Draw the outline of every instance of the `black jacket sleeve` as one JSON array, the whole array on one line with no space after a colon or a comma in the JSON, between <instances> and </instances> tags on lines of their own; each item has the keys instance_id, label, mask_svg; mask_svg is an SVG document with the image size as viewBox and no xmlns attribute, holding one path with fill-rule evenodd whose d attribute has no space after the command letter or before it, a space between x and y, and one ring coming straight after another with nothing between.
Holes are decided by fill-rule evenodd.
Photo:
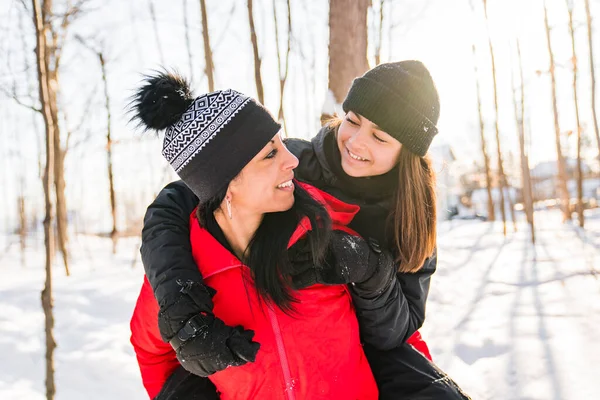
<instances>
[{"instance_id":1,"label":"black jacket sleeve","mask_svg":"<svg viewBox=\"0 0 600 400\"><path fill-rule=\"evenodd\" d=\"M158 395L152 400L219 400L220 396L217 392L215 385L207 378L198 376L186 370L180 365L166 381Z\"/></svg>"},{"instance_id":2,"label":"black jacket sleeve","mask_svg":"<svg viewBox=\"0 0 600 400\"><path fill-rule=\"evenodd\" d=\"M189 188L180 180L167 185L148 208L144 218L144 226L142 232L141 256L147 277L159 304L162 304L165 299L180 291L181 286L177 284L178 278L185 282L189 280L201 282L202 278L200 272L193 259L190 241L190 233L189 226L190 216L199 201Z\"/></svg>"},{"instance_id":3,"label":"black jacket sleeve","mask_svg":"<svg viewBox=\"0 0 600 400\"><path fill-rule=\"evenodd\" d=\"M435 272L437 264L437 249L432 256L426 260L422 268L417 273L397 273L397 278L384 293L374 298L362 298L351 290L358 318L362 339L367 343L381 350L388 350L400 346L422 326L425 318L426 302L429 291L431 275Z\"/></svg>"}]
</instances>

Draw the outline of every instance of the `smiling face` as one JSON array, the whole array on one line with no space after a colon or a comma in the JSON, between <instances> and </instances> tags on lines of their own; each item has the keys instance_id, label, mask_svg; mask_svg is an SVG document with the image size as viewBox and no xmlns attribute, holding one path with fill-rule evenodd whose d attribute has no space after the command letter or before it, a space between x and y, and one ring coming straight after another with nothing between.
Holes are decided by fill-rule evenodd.
<instances>
[{"instance_id":1,"label":"smiling face","mask_svg":"<svg viewBox=\"0 0 600 400\"><path fill-rule=\"evenodd\" d=\"M275 135L271 141L243 168L239 175L230 182L229 189L232 203L236 210L242 211L246 214L261 214L285 211L291 208L294 203L294 184L292 180L294 176L293 169L297 167L299 161L284 145L279 135Z\"/></svg>"},{"instance_id":2,"label":"smiling face","mask_svg":"<svg viewBox=\"0 0 600 400\"><path fill-rule=\"evenodd\" d=\"M387 173L397 164L401 146L400 142L385 132L371 121L349 110L341 122L337 134L337 142L341 157L342 168L351 177L364 177L381 175Z\"/></svg>"}]
</instances>

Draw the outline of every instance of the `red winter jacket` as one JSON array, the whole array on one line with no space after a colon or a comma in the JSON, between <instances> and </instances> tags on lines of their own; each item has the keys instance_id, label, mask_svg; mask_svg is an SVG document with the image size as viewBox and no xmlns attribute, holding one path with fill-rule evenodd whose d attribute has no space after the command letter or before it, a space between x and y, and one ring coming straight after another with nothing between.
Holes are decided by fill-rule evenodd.
<instances>
[{"instance_id":1,"label":"red winter jacket","mask_svg":"<svg viewBox=\"0 0 600 400\"><path fill-rule=\"evenodd\" d=\"M360 343L358 323L348 290L345 285L316 285L294 292L298 302L294 304L296 315L285 315L278 307L268 307L260 303L254 288L249 282L249 269L227 250L207 231L200 227L193 213L190 220L192 252L206 284L217 290L214 300L214 314L230 326L241 325L256 332L254 340L261 344L255 362L226 369L209 376L220 392L222 399L312 399L369 400L378 398L378 389ZM145 385L150 397L154 397L179 363L170 345L161 341L157 322L158 306L146 278L131 321L132 339ZM301 184L314 197L326 206L331 216L334 228L351 232L346 226L360 208L342 202L312 186ZM306 234L311 225L306 218L300 224L290 240L290 246Z\"/></svg>"}]
</instances>

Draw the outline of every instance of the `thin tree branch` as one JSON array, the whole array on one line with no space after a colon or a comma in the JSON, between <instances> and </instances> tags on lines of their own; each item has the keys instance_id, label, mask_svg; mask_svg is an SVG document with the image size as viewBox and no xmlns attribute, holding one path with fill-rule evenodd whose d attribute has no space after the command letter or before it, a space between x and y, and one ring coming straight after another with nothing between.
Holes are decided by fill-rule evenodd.
<instances>
[{"instance_id":1,"label":"thin tree branch","mask_svg":"<svg viewBox=\"0 0 600 400\"><path fill-rule=\"evenodd\" d=\"M35 106L28 104L23 103L15 93L12 93L4 87L0 86L0 91L2 92L8 97L12 99L19 105L36 112L40 113L43 111L39 108L36 108Z\"/></svg>"}]
</instances>

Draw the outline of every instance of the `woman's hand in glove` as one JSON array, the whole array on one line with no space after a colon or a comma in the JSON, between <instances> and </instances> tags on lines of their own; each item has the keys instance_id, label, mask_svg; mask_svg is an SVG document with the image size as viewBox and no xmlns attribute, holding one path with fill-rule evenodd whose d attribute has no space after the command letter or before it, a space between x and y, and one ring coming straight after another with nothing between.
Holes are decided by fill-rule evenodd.
<instances>
[{"instance_id":1,"label":"woman's hand in glove","mask_svg":"<svg viewBox=\"0 0 600 400\"><path fill-rule=\"evenodd\" d=\"M181 282L182 290L166 304L161 305L159 316L159 326L162 338L172 345L182 366L187 370L197 375L206 377L230 366L238 366L254 361L260 344L251 340L255 333L251 330L245 330L242 326L230 327L212 314L213 306L212 297L216 294L215 290L201 283L195 282Z\"/></svg>"},{"instance_id":2,"label":"woman's hand in glove","mask_svg":"<svg viewBox=\"0 0 600 400\"><path fill-rule=\"evenodd\" d=\"M368 297L377 295L385 290L395 277L396 267L389 253L383 251L375 240L371 239L367 241L360 237L341 231L333 231L328 251L324 261L321 265L314 265L308 246L300 241L290 248L290 260L293 266L292 283L297 290L317 283L326 284L345 284L354 283L355 292L359 295Z\"/></svg>"}]
</instances>

